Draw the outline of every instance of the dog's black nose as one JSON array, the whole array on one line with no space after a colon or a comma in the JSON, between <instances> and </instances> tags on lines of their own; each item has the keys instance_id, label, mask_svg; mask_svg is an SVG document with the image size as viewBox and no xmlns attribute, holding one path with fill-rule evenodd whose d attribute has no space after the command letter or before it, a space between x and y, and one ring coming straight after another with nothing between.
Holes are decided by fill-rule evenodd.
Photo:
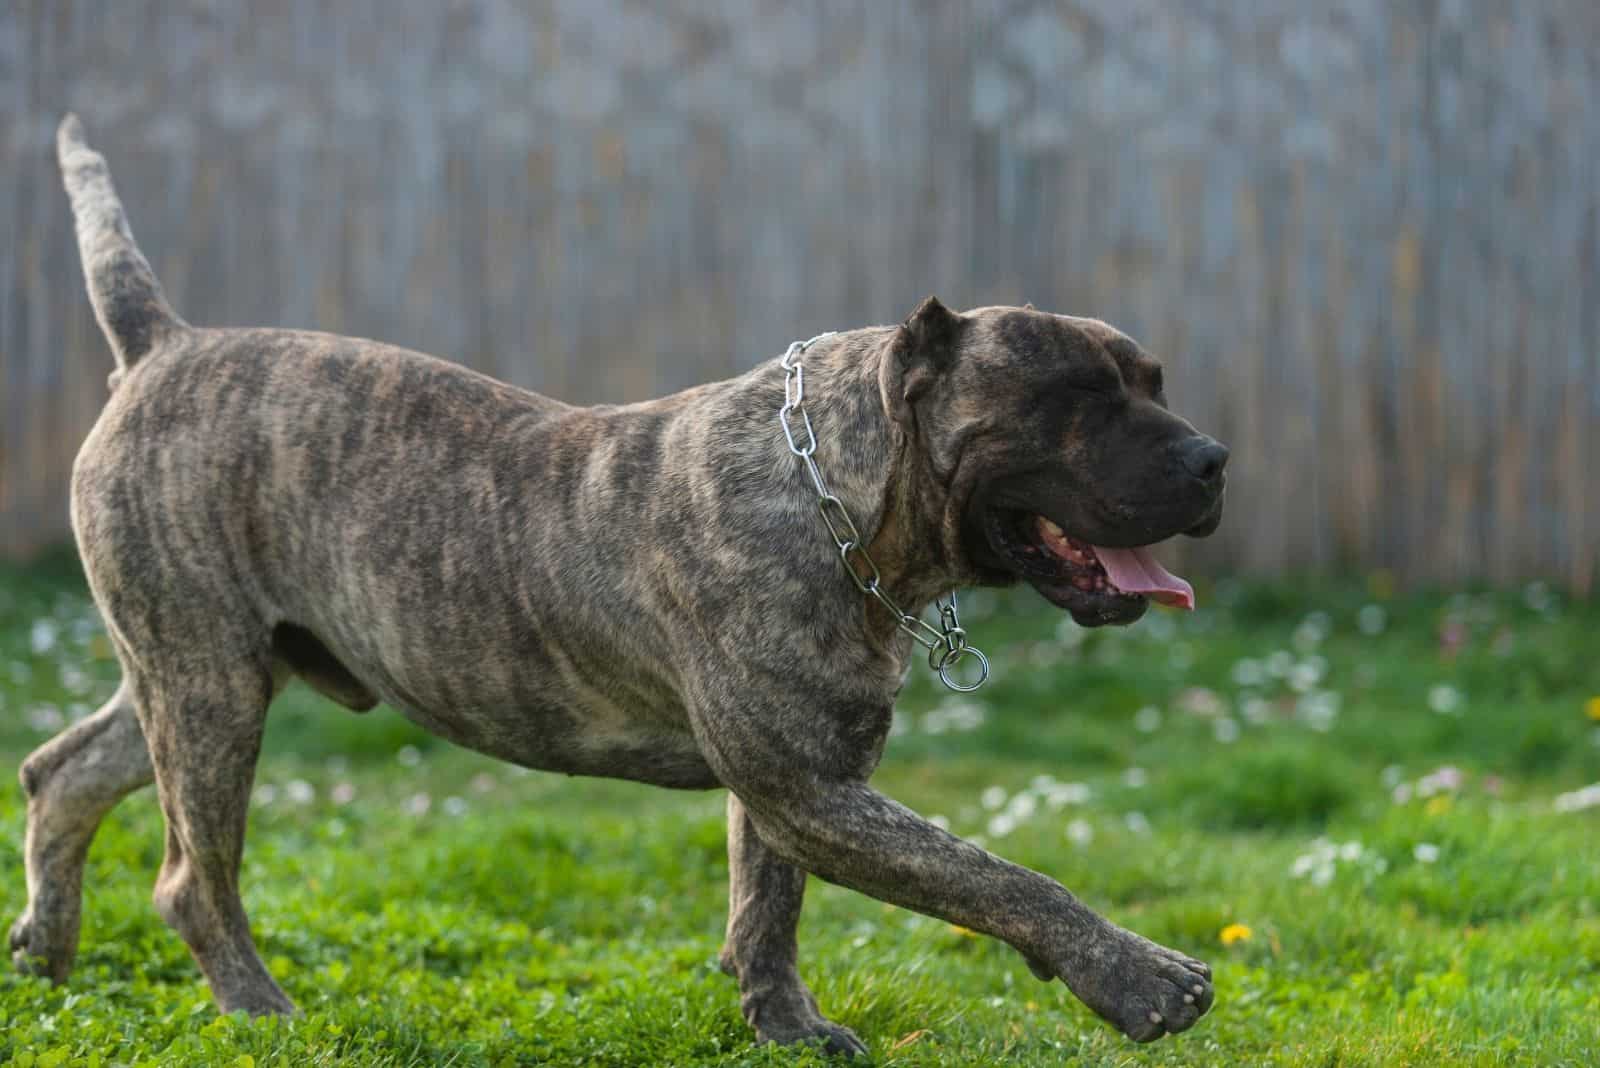
<instances>
[{"instance_id":1,"label":"dog's black nose","mask_svg":"<svg viewBox=\"0 0 1600 1068\"><path fill-rule=\"evenodd\" d=\"M1196 435L1177 445L1179 457L1185 469L1197 479L1209 482L1221 475L1229 457L1229 450L1221 443L1205 435Z\"/></svg>"}]
</instances>

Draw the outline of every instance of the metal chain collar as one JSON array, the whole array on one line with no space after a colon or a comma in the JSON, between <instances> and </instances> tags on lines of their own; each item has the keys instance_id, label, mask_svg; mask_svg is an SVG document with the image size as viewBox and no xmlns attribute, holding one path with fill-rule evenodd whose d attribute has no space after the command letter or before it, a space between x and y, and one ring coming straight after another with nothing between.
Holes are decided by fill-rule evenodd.
<instances>
[{"instance_id":1,"label":"metal chain collar","mask_svg":"<svg viewBox=\"0 0 1600 1068\"><path fill-rule=\"evenodd\" d=\"M830 331L807 340L792 343L780 362L785 372L785 401L778 415L789 450L801 461L817 493L819 512L836 546L846 573L861 592L874 598L894 615L899 628L928 651L928 663L948 689L963 693L977 690L989 677L989 661L979 649L968 644L966 633L959 623L955 590L935 601L940 617L937 628L918 616L905 612L881 585L879 570L867 551L857 527L841 500L830 491L814 458L817 442L809 416L804 407L804 374L800 357L816 342L834 335ZM981 674L970 686L956 681L949 671L969 654L977 660Z\"/></svg>"}]
</instances>

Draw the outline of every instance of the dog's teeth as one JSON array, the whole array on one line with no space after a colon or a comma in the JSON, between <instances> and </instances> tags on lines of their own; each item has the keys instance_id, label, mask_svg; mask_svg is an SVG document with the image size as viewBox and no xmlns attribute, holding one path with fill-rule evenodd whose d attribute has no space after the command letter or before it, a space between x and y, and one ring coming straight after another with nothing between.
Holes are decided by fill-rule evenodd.
<instances>
[{"instance_id":1,"label":"dog's teeth","mask_svg":"<svg viewBox=\"0 0 1600 1068\"><path fill-rule=\"evenodd\" d=\"M1040 523L1043 531L1048 535L1057 538L1065 539L1065 535L1061 528L1052 521L1046 518L1041 517Z\"/></svg>"}]
</instances>

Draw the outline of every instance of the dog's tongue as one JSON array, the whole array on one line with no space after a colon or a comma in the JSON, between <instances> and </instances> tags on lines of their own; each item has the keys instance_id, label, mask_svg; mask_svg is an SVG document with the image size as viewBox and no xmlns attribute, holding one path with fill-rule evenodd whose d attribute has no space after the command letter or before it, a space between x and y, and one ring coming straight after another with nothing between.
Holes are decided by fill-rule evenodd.
<instances>
[{"instance_id":1,"label":"dog's tongue","mask_svg":"<svg viewBox=\"0 0 1600 1068\"><path fill-rule=\"evenodd\" d=\"M1124 592L1143 594L1166 606L1193 610L1195 603L1193 587L1185 580L1170 573L1144 548L1111 548L1094 546L1095 552L1113 585Z\"/></svg>"}]
</instances>

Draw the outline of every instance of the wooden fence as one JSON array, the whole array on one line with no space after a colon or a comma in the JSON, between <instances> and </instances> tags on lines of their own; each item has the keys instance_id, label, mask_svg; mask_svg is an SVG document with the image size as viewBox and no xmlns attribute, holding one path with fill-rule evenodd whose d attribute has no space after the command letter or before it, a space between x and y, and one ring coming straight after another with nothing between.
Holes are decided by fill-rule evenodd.
<instances>
[{"instance_id":1,"label":"wooden fence","mask_svg":"<svg viewBox=\"0 0 1600 1068\"><path fill-rule=\"evenodd\" d=\"M1272 572L1351 566L1391 568L1403 581L1551 578L1580 591L1596 587L1600 539L1600 6L1591 0L1462 0L931 2L372 0L183 3L14 0L0 15L0 553L21 554L64 536L70 460L102 401L110 357L91 320L50 146L58 115L75 108L110 161L138 235L180 310L195 323L311 326L406 343L573 401L636 399L742 369L819 330L898 320L930 291L957 305L1022 301L1115 321L1166 359L1173 404L1234 447L1229 518L1213 541L1184 548L1189 564Z\"/></svg>"}]
</instances>

